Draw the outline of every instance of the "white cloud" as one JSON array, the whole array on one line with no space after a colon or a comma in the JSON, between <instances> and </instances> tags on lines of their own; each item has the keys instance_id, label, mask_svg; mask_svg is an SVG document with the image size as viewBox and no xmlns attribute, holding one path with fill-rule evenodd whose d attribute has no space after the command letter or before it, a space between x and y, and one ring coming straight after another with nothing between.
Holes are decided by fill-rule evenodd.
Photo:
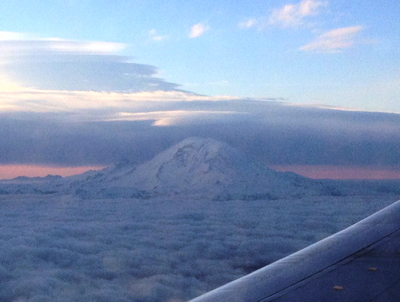
<instances>
[{"instance_id":1,"label":"white cloud","mask_svg":"<svg viewBox=\"0 0 400 302\"><path fill-rule=\"evenodd\" d=\"M150 39L154 41L162 41L168 39L168 36L166 35L159 35L155 29L151 29L153 30L150 30L149 35Z\"/></svg>"},{"instance_id":2,"label":"white cloud","mask_svg":"<svg viewBox=\"0 0 400 302\"><path fill-rule=\"evenodd\" d=\"M256 201L248 202L232 200L215 202L206 200L193 200L186 202L175 199L143 201L132 199L98 200L81 200L68 196L42 196L16 197L2 197L0 217L2 224L0 259L1 301L113 301L117 302L134 301L185 301L289 254L337 231L391 203L389 198L371 198L370 202L365 202L366 197L324 197L296 200L281 200L274 202Z\"/></svg>"},{"instance_id":3,"label":"white cloud","mask_svg":"<svg viewBox=\"0 0 400 302\"><path fill-rule=\"evenodd\" d=\"M314 0L303 0L297 4L288 4L281 8L273 10L267 22L272 25L276 25L286 27L290 27L302 25L306 17L315 16L320 13L320 8L326 5L326 2Z\"/></svg>"},{"instance_id":4,"label":"white cloud","mask_svg":"<svg viewBox=\"0 0 400 302\"><path fill-rule=\"evenodd\" d=\"M95 54L109 54L117 52L125 49L126 45L122 43L107 42L99 41L80 41L57 39L48 39L43 41L49 41L48 48L56 51L67 52L73 52Z\"/></svg>"},{"instance_id":5,"label":"white cloud","mask_svg":"<svg viewBox=\"0 0 400 302\"><path fill-rule=\"evenodd\" d=\"M191 27L191 32L190 30L189 36L190 38L194 38L198 37L202 35L211 28L209 27L211 26L206 25L202 23L197 23Z\"/></svg>"},{"instance_id":6,"label":"white cloud","mask_svg":"<svg viewBox=\"0 0 400 302\"><path fill-rule=\"evenodd\" d=\"M258 22L256 19L252 18L253 19L249 19L238 23L238 27L243 28L250 28L255 26Z\"/></svg>"},{"instance_id":7,"label":"white cloud","mask_svg":"<svg viewBox=\"0 0 400 302\"><path fill-rule=\"evenodd\" d=\"M0 41L6 41L19 40L26 39L27 37L27 35L23 33L14 32L0 31Z\"/></svg>"},{"instance_id":8,"label":"white cloud","mask_svg":"<svg viewBox=\"0 0 400 302\"><path fill-rule=\"evenodd\" d=\"M84 54L113 54L126 48L126 44L121 43L98 41L85 41L71 40L51 37L43 38L23 33L13 32L0 32L0 51L1 53L0 58L8 58L35 53L35 55L42 54L57 53L62 52Z\"/></svg>"},{"instance_id":9,"label":"white cloud","mask_svg":"<svg viewBox=\"0 0 400 302\"><path fill-rule=\"evenodd\" d=\"M353 46L355 42L355 38L358 32L359 32L364 28L361 26L350 26L352 27L347 27L335 29L327 32L319 36L312 42L301 47L300 46L300 50L309 52L328 53L335 53L340 52L344 49Z\"/></svg>"},{"instance_id":10,"label":"white cloud","mask_svg":"<svg viewBox=\"0 0 400 302\"><path fill-rule=\"evenodd\" d=\"M130 59L118 54L127 44L102 41L90 41L68 40L54 37L38 38L26 34L5 32L0 32L0 91L15 89L15 84L26 87L34 87L40 89L82 91L125 91L130 92L168 90L177 90L179 85L167 82L157 76L157 68L153 66L133 63ZM153 29L150 33L154 40L164 39Z\"/></svg>"},{"instance_id":11,"label":"white cloud","mask_svg":"<svg viewBox=\"0 0 400 302\"><path fill-rule=\"evenodd\" d=\"M18 111L33 112L75 112L80 110L107 109L125 110L129 111L134 110L139 106L143 106L143 102L147 103L152 102L180 102L234 100L238 98L231 96L214 96L210 97L197 95L180 91L148 91L132 93L116 92L75 91L44 90L38 89L20 87L13 83L5 80L3 84L4 89L0 83L0 99L0 112L5 111L10 111L14 112Z\"/></svg>"}]
</instances>

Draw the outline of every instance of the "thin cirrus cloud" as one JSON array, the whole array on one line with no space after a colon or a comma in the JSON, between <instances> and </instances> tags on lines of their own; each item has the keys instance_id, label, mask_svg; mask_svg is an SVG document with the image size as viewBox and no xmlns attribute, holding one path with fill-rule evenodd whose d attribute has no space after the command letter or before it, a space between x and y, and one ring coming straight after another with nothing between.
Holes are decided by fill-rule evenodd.
<instances>
[{"instance_id":1,"label":"thin cirrus cloud","mask_svg":"<svg viewBox=\"0 0 400 302\"><path fill-rule=\"evenodd\" d=\"M194 25L191 28L189 35L190 38L196 38L202 35L211 28L209 27L211 26L206 25L202 23L198 23Z\"/></svg>"},{"instance_id":2,"label":"thin cirrus cloud","mask_svg":"<svg viewBox=\"0 0 400 302\"><path fill-rule=\"evenodd\" d=\"M248 19L244 21L242 21L238 23L238 27L243 28L249 28L253 27L258 23L257 19L253 18L249 18L251 19Z\"/></svg>"},{"instance_id":3,"label":"thin cirrus cloud","mask_svg":"<svg viewBox=\"0 0 400 302\"><path fill-rule=\"evenodd\" d=\"M301 25L304 23L304 19L311 16L315 16L319 14L322 7L326 5L326 2L313 0L304 0L297 4L288 4L280 8L274 9L269 17L268 22L271 25L275 25L285 27L292 27Z\"/></svg>"},{"instance_id":4,"label":"thin cirrus cloud","mask_svg":"<svg viewBox=\"0 0 400 302\"><path fill-rule=\"evenodd\" d=\"M361 26L352 26L348 27L340 28L331 30L319 36L313 41L299 48L300 50L308 52L325 53L336 53L340 52L344 49L352 47L356 42L356 35L364 28Z\"/></svg>"},{"instance_id":5,"label":"thin cirrus cloud","mask_svg":"<svg viewBox=\"0 0 400 302\"><path fill-rule=\"evenodd\" d=\"M162 41L167 39L170 37L167 35L160 35L157 31L156 29L151 29L153 30L150 30L149 34L149 38L153 41Z\"/></svg>"},{"instance_id":6,"label":"thin cirrus cloud","mask_svg":"<svg viewBox=\"0 0 400 302\"><path fill-rule=\"evenodd\" d=\"M327 6L328 2L327 1L307 0L303 0L296 4L287 4L282 7L273 9L269 15L261 17L255 18L249 18L239 22L237 27L246 29L256 27L259 29L263 29L268 26L276 26L284 28L296 27L307 24L306 20L311 17L315 17L321 13L323 7Z\"/></svg>"},{"instance_id":7,"label":"thin cirrus cloud","mask_svg":"<svg viewBox=\"0 0 400 302\"><path fill-rule=\"evenodd\" d=\"M53 37L47 38L38 38L29 34L14 32L0 32L0 58L8 60L2 63L10 63L10 61L25 59L28 57L36 57L42 55L69 54L73 53L77 54L96 55L109 55L120 51L126 48L127 45L123 43L96 41L82 41L63 39Z\"/></svg>"}]
</instances>

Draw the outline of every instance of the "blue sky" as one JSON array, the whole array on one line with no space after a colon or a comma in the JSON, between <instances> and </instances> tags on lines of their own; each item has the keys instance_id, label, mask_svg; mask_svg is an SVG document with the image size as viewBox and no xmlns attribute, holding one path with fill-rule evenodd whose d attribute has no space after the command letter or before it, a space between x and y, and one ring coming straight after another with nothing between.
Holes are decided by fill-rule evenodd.
<instances>
[{"instance_id":1,"label":"blue sky","mask_svg":"<svg viewBox=\"0 0 400 302\"><path fill-rule=\"evenodd\" d=\"M315 0L289 1L222 1L87 1L3 1L0 5L3 17L0 23L1 31L10 32L9 37L26 40L56 38L78 42L91 41L121 43L106 50L107 54L126 55L134 62L156 66L158 75L166 81L180 84L182 89L208 95L229 95L243 97L266 97L283 98L289 102L322 104L368 110L399 112L400 78L400 30L398 24L399 3L394 0L378 1L319 1ZM91 52L102 51L101 47ZM18 82L18 77L14 76L13 80Z\"/></svg>"},{"instance_id":2,"label":"blue sky","mask_svg":"<svg viewBox=\"0 0 400 302\"><path fill-rule=\"evenodd\" d=\"M285 155L274 160L261 159L269 165L315 165L370 166L380 171L383 165L399 171L400 154L396 147L400 131L400 30L398 19L400 5L397 0L374 1L293 0L259 1L109 1L72 0L36 1L0 1L0 113L3 132L0 162L7 165L25 164L78 166L111 164L131 152L142 160L190 135L201 135L227 141L256 156L269 150ZM96 139L105 140L92 150L87 143ZM64 150L75 144L85 146L68 154ZM134 146L145 142L149 152L140 151ZM338 143L337 153L332 155L333 143ZM300 149L305 155L299 156L295 151ZM114 132L122 127L124 134ZM297 145L293 145L293 138L298 138ZM253 150L246 150L246 146L253 146ZM374 151L367 150L371 143ZM325 132L315 135L322 128Z\"/></svg>"}]
</instances>

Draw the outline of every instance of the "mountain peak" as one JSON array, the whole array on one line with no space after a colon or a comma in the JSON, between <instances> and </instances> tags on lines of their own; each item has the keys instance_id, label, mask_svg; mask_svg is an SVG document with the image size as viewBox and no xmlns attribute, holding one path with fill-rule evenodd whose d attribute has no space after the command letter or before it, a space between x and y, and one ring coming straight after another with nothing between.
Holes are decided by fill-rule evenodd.
<instances>
[{"instance_id":1,"label":"mountain peak","mask_svg":"<svg viewBox=\"0 0 400 302\"><path fill-rule=\"evenodd\" d=\"M221 169L227 168L229 166L246 163L248 162L244 155L234 148L227 144L210 138L190 137L169 148L155 157L152 161L156 165L162 166L168 164L173 164L179 167L188 167L193 168L202 166L204 173L205 165L209 168L213 167L216 168L217 166Z\"/></svg>"},{"instance_id":2,"label":"mountain peak","mask_svg":"<svg viewBox=\"0 0 400 302\"><path fill-rule=\"evenodd\" d=\"M135 172L118 182L118 186L134 186L138 189L154 192L163 195L177 194L211 198L218 196L242 196L250 194L260 196L275 195L270 192L280 192L284 189L291 187L292 178L263 166L254 163L238 150L227 144L210 138L190 137L160 153L151 160L141 165L137 166Z\"/></svg>"},{"instance_id":3,"label":"mountain peak","mask_svg":"<svg viewBox=\"0 0 400 302\"><path fill-rule=\"evenodd\" d=\"M178 196L194 198L221 199L266 199L274 196L301 195L304 190L304 185L308 185L308 181L300 176L296 177L275 171L251 161L241 152L228 144L210 138L194 137L189 137L155 156L152 160L138 165L125 162L103 170L92 175L88 175L74 183L73 187L88 196L117 196L121 197L138 196Z\"/></svg>"}]
</instances>

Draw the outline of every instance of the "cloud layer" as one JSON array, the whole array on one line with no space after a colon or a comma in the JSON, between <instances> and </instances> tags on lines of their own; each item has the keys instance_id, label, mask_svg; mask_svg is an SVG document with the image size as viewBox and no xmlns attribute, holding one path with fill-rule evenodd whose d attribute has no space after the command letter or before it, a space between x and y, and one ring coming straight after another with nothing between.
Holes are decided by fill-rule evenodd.
<instances>
[{"instance_id":1,"label":"cloud layer","mask_svg":"<svg viewBox=\"0 0 400 302\"><path fill-rule=\"evenodd\" d=\"M118 52L124 49L127 45L120 43L93 41L79 41L54 38L29 38L23 34L3 32L0 42L0 75L7 81L18 84L19 86L39 89L54 90L125 92L154 91L174 91L178 90L179 85L167 82L157 76L158 71L156 67L149 65L133 63L129 58L119 55ZM163 37L154 32L150 32L151 38L160 41Z\"/></svg>"},{"instance_id":2,"label":"cloud layer","mask_svg":"<svg viewBox=\"0 0 400 302\"><path fill-rule=\"evenodd\" d=\"M394 201L367 198L318 198L307 200L256 201L252 202L234 201L225 202L166 200L150 200L145 202L131 199L81 201L66 196L50 197L24 197L0 195L2 230L0 237L0 278L1 284L0 301L56 301L140 301L145 302L186 301L227 282L242 276L342 229Z\"/></svg>"},{"instance_id":3,"label":"cloud layer","mask_svg":"<svg viewBox=\"0 0 400 302\"><path fill-rule=\"evenodd\" d=\"M335 110L292 106L279 102L242 99L213 100L212 98L198 98L182 93L182 98L173 99L178 95L174 92L161 93L158 100L148 101L154 94L137 95L137 99L130 95L87 93L61 96L64 103L59 103L55 100L48 103L39 100L46 95L40 95L36 101L20 100L14 105L26 109L25 113L6 110L0 113L0 127L4 130L0 134L0 162L4 164L25 163L55 165L107 165L128 158L138 162L150 159L156 154L190 136L208 137L227 142L258 161L270 165L365 165L396 166L400 161L400 115L393 114Z\"/></svg>"}]
</instances>

